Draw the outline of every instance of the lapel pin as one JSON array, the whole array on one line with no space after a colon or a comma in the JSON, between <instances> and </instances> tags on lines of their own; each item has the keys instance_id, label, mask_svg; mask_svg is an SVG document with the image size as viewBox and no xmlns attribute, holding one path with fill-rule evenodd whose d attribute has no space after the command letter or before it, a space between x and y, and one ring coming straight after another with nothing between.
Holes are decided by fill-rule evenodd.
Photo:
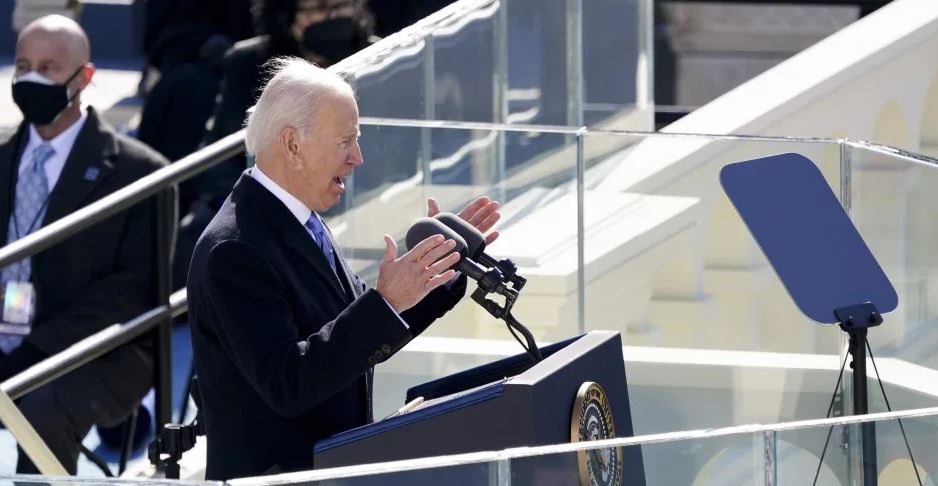
<instances>
[{"instance_id":1,"label":"lapel pin","mask_svg":"<svg viewBox=\"0 0 938 486\"><path fill-rule=\"evenodd\" d=\"M97 167L88 167L84 175L84 179L90 181L95 181L100 173L100 169Z\"/></svg>"}]
</instances>

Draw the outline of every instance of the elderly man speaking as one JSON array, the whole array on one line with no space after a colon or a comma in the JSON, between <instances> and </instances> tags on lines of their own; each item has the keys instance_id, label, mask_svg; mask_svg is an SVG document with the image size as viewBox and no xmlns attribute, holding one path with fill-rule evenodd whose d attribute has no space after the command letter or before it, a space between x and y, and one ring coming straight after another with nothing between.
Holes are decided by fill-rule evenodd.
<instances>
[{"instance_id":1,"label":"elderly man speaking","mask_svg":"<svg viewBox=\"0 0 938 486\"><path fill-rule=\"evenodd\" d=\"M374 289L362 282L350 269L319 215L338 203L344 191L344 181L363 161L359 144L358 110L351 88L338 76L299 59L283 59L273 62L272 75L247 122L246 149L256 157L256 167L245 172L195 247L188 283L194 350L208 440L207 479L223 479L312 468L314 441L372 421L372 365L389 357L455 305L465 292L465 278L447 269L459 260L452 241L437 235L421 242L400 258L394 240L385 235L386 250ZM459 215L485 233L499 219L498 203L482 197L469 204ZM439 211L435 202L429 200L430 216Z\"/></svg>"}]
</instances>

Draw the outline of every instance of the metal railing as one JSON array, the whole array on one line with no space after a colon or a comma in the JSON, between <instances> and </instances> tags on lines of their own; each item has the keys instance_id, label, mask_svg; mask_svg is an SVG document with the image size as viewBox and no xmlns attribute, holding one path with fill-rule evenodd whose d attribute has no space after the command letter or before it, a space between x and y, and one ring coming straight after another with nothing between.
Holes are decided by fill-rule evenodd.
<instances>
[{"instance_id":1,"label":"metal railing","mask_svg":"<svg viewBox=\"0 0 938 486\"><path fill-rule=\"evenodd\" d=\"M155 337L154 384L156 400L155 423L159 426L172 421L171 319L186 311L186 290L171 293L173 228L177 220L176 201L170 189L242 151L244 144L244 131L239 131L72 213L0 249L0 268L39 253L94 225L151 197L156 197L155 239L155 270L157 282L157 307L123 324L115 324L88 337L57 354L46 359L0 384L0 419L8 427L29 457L43 474L64 475L65 471L15 406L14 400L127 343L151 332Z\"/></svg>"},{"instance_id":2,"label":"metal railing","mask_svg":"<svg viewBox=\"0 0 938 486\"><path fill-rule=\"evenodd\" d=\"M230 480L224 483L233 486L266 486L315 483L321 481L344 479L353 484L352 478L395 474L477 464L493 463L542 456L558 456L581 451L625 447L637 447L686 441L698 441L738 436L761 436L765 445L773 444L780 433L800 431L922 418L938 418L938 406L908 410L764 424L752 424L705 429L677 431L607 439L522 447L374 463L262 476L248 477ZM769 454L765 456L764 470L768 473L775 473L778 466L776 456ZM777 484L766 480L763 484Z\"/></svg>"}]
</instances>

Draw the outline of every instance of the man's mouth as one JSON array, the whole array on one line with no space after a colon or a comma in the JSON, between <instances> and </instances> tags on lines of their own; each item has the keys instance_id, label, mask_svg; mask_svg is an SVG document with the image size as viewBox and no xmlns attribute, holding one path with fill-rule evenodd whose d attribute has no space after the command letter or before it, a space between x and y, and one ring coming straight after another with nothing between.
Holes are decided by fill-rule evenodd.
<instances>
[{"instance_id":1,"label":"man's mouth","mask_svg":"<svg viewBox=\"0 0 938 486\"><path fill-rule=\"evenodd\" d=\"M342 177L334 177L333 180L334 183L340 187L344 189L344 182Z\"/></svg>"}]
</instances>

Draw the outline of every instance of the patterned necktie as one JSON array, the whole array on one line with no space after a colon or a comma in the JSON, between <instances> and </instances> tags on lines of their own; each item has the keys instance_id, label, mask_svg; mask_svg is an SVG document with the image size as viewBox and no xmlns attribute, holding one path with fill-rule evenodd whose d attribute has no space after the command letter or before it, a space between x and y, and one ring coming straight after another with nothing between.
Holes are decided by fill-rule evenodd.
<instances>
[{"instance_id":1,"label":"patterned necktie","mask_svg":"<svg viewBox=\"0 0 938 486\"><path fill-rule=\"evenodd\" d=\"M51 145L44 143L32 150L29 166L18 177L16 188L15 207L8 224L7 245L29 234L39 227L44 217L49 196L48 180L45 171L45 164L51 159L55 152ZM11 281L28 282L31 276L31 258L25 258L4 268L0 277L1 289L6 289L6 284ZM19 346L22 338L18 336L0 336L0 349L7 353Z\"/></svg>"},{"instance_id":2,"label":"patterned necktie","mask_svg":"<svg viewBox=\"0 0 938 486\"><path fill-rule=\"evenodd\" d=\"M326 234L325 228L317 214L312 213L305 225L311 232L314 238L321 249L327 261L334 272L336 272L335 260L334 255L334 250L330 240Z\"/></svg>"}]
</instances>

